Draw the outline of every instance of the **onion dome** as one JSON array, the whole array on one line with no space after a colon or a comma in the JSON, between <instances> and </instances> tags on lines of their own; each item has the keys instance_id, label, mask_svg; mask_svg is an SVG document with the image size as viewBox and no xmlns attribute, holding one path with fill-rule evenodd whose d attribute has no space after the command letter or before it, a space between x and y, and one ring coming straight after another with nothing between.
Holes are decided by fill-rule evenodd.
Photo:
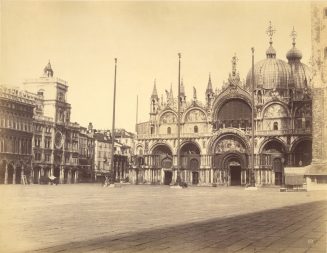
<instances>
[{"instance_id":1,"label":"onion dome","mask_svg":"<svg viewBox=\"0 0 327 253\"><path fill-rule=\"evenodd\" d=\"M292 42L293 47L287 52L286 57L288 59L289 63L297 61L300 61L302 58L302 54L300 50L295 47L296 43L295 41L297 36L297 34L293 26L293 29L291 33L291 36L293 40L293 44Z\"/></svg>"},{"instance_id":2,"label":"onion dome","mask_svg":"<svg viewBox=\"0 0 327 253\"><path fill-rule=\"evenodd\" d=\"M311 71L309 67L301 62L302 54L300 50L295 47L296 43L295 41L297 36L297 34L293 27L291 34L293 41L292 43L293 47L287 52L286 57L291 68L291 86L295 88L302 89L306 88L310 86L311 76Z\"/></svg>"},{"instance_id":3,"label":"onion dome","mask_svg":"<svg viewBox=\"0 0 327 253\"><path fill-rule=\"evenodd\" d=\"M275 31L272 27L271 22L267 30L267 33L270 38L269 47L266 51L266 59L260 61L254 65L254 77L255 89L259 88L268 89L287 89L290 81L290 75L291 71L290 66L287 62L276 58L276 51L273 47L272 36ZM252 67L247 75L246 81L246 85L249 90L252 90Z\"/></svg>"}]
</instances>

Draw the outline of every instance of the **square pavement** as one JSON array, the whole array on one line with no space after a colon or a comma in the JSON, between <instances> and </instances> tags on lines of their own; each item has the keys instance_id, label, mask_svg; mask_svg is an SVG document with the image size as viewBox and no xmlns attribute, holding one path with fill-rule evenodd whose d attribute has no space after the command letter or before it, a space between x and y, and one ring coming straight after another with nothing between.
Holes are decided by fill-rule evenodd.
<instances>
[{"instance_id":1,"label":"square pavement","mask_svg":"<svg viewBox=\"0 0 327 253\"><path fill-rule=\"evenodd\" d=\"M246 191L240 187L191 187L184 189L172 189L166 186L134 185L124 185L120 188L104 188L98 184L52 185L0 185L1 200L0 209L0 252L141 252L249 252L253 253L264 252L289 252L326 253L327 246L326 235L327 221L326 217L327 205L326 192L279 192L277 188L260 188L256 191Z\"/></svg>"}]
</instances>

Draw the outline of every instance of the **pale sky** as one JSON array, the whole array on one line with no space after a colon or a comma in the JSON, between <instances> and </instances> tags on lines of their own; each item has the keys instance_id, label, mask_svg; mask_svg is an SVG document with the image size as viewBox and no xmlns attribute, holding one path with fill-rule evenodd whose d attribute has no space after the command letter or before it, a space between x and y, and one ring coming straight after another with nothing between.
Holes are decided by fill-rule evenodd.
<instances>
[{"instance_id":1,"label":"pale sky","mask_svg":"<svg viewBox=\"0 0 327 253\"><path fill-rule=\"evenodd\" d=\"M182 53L182 75L188 100L192 98L193 86L196 86L198 99L203 101L210 71L214 89L221 86L231 70L231 58L236 52L241 79L245 79L251 65L251 47L255 47L255 62L264 59L269 40L265 32L271 20L276 32L273 38L273 45L277 53L277 58L287 61L285 55L292 46L290 34L294 25L298 34L297 46L303 53L302 62L308 64L311 52L310 3L306 1L296 2L149 2L72 1L15 1L1 0L1 84L20 86L25 78L40 77L46 64L50 60L54 71L54 75L67 81L69 86L68 101L72 106L72 121L85 126L91 121L96 129L111 128L113 83L114 77L114 58L118 57L117 84L116 127L134 131L136 116L136 96L139 95L139 122L149 120L150 98L155 77L159 96L169 89L172 82L175 97L177 94L178 68L178 52Z\"/></svg>"}]
</instances>

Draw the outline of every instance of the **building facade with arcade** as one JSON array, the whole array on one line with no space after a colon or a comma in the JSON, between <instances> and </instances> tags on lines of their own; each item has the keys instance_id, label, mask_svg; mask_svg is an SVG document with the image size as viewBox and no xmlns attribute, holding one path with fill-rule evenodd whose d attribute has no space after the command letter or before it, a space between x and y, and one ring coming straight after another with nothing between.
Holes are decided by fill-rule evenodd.
<instances>
[{"instance_id":1,"label":"building facade with arcade","mask_svg":"<svg viewBox=\"0 0 327 253\"><path fill-rule=\"evenodd\" d=\"M222 85L220 90L214 90L210 76L207 85L204 102L198 100L195 87L193 90L193 99L187 101L183 81L180 87L181 95L179 100L181 104L180 123L180 168L177 168L177 150L178 146L177 133L177 107L178 99L173 94L172 90L166 92L166 99L159 98L155 82L150 101L150 121L137 124L134 154L134 164L131 173L132 182L139 183L172 184L176 182L178 171L183 182L196 185L245 185L249 183L250 170L253 168L256 185L280 185L284 183L284 168L288 166L292 167L309 165L311 161L312 132L311 86L310 88L311 75L309 67L301 62L302 54L295 44L296 34L293 28L292 34L293 42L291 48L286 55L287 61L278 59L276 51L273 46L272 37L274 30L271 25L267 29L270 39L265 59L255 63L252 77L252 67L248 73L245 82L242 82L237 69L237 59L235 55L232 59L232 69L227 81ZM254 167L251 163L252 128L254 128ZM254 112L254 124L252 127L252 108ZM252 98L252 85L254 85L254 102Z\"/></svg>"}]
</instances>

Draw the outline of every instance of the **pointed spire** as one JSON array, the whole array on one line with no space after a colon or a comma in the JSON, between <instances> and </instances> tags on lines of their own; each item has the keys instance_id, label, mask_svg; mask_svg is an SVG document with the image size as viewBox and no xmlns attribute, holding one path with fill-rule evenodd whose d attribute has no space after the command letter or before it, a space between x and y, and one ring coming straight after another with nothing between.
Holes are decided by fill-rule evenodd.
<instances>
[{"instance_id":1,"label":"pointed spire","mask_svg":"<svg viewBox=\"0 0 327 253\"><path fill-rule=\"evenodd\" d=\"M173 92L172 88L172 84L171 82L170 91L170 98L173 99Z\"/></svg>"},{"instance_id":2,"label":"pointed spire","mask_svg":"<svg viewBox=\"0 0 327 253\"><path fill-rule=\"evenodd\" d=\"M154 79L154 84L153 91L151 97L153 98L157 98L158 100L158 95L156 85L156 79Z\"/></svg>"},{"instance_id":3,"label":"pointed spire","mask_svg":"<svg viewBox=\"0 0 327 253\"><path fill-rule=\"evenodd\" d=\"M53 77L53 71L51 65L50 60L49 60L47 65L45 66L43 76L46 77Z\"/></svg>"},{"instance_id":4,"label":"pointed spire","mask_svg":"<svg viewBox=\"0 0 327 253\"><path fill-rule=\"evenodd\" d=\"M183 77L181 80L180 95L181 97L185 96L185 88L183 82Z\"/></svg>"},{"instance_id":5,"label":"pointed spire","mask_svg":"<svg viewBox=\"0 0 327 253\"><path fill-rule=\"evenodd\" d=\"M232 76L235 76L236 74L237 68L236 67L238 59L236 55L236 54L235 52L233 57L232 58L232 62L231 60L232 64Z\"/></svg>"},{"instance_id":6,"label":"pointed spire","mask_svg":"<svg viewBox=\"0 0 327 253\"><path fill-rule=\"evenodd\" d=\"M292 37L293 42L292 43L293 47L295 47L297 35L297 33L294 28L294 27L293 25L293 29L290 35L291 39Z\"/></svg>"},{"instance_id":7,"label":"pointed spire","mask_svg":"<svg viewBox=\"0 0 327 253\"><path fill-rule=\"evenodd\" d=\"M276 58L276 52L274 48L272 46L273 42L272 38L274 34L276 31L273 27L271 21L269 21L269 25L266 31L266 35L267 34L269 38L269 42L270 46L269 47L266 51L266 54L267 58Z\"/></svg>"},{"instance_id":8,"label":"pointed spire","mask_svg":"<svg viewBox=\"0 0 327 253\"><path fill-rule=\"evenodd\" d=\"M213 90L212 87L211 74L209 71L209 78L207 87L207 91L212 91Z\"/></svg>"}]
</instances>

